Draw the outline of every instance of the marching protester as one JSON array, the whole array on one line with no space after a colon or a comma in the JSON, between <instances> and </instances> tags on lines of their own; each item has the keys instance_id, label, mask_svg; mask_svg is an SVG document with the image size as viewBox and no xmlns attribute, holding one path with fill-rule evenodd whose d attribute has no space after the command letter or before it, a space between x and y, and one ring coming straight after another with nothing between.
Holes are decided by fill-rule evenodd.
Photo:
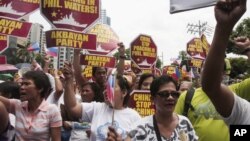
<instances>
[{"instance_id":1,"label":"marching protester","mask_svg":"<svg viewBox=\"0 0 250 141\"><path fill-rule=\"evenodd\" d=\"M105 140L107 135L108 126L112 125L118 129L119 133L123 133L123 138L126 138L127 134L126 133L131 129L131 125L135 122L139 120L140 118L139 114L134 110L127 107L128 102L130 95L132 84L132 77L128 75L123 75L124 65L124 59L121 57L117 66L117 77L115 78L114 99L114 104L111 104L107 97L107 91L105 91L100 88L100 91L103 92L105 102L95 102L85 103L87 102L78 103L73 99L74 93L72 89L72 84L74 73L73 69L70 63L65 63L63 72L65 77L65 82L66 82L64 99L66 108L68 113L75 119L80 119L84 122L91 122L91 127L90 140L96 141L97 140ZM118 50L122 56L125 51L123 44L120 43ZM104 74L99 76L102 77L102 75L104 79ZM106 87L106 82L105 85Z\"/></svg>"},{"instance_id":2,"label":"marching protester","mask_svg":"<svg viewBox=\"0 0 250 141\"><path fill-rule=\"evenodd\" d=\"M37 141L47 140L46 141L50 140L54 141L60 141L60 127L62 126L62 122L60 113L58 109L55 105L47 103L45 100L45 96L51 91L51 86L49 80L47 76L44 72L40 71L29 71L24 74L20 89L20 100L16 99L8 99L0 96L0 102L2 102L8 112L14 114L16 117L15 136L15 140L22 141L32 140Z\"/></svg>"},{"instance_id":3,"label":"marching protester","mask_svg":"<svg viewBox=\"0 0 250 141\"><path fill-rule=\"evenodd\" d=\"M229 125L234 124L250 124L250 105L248 101L243 99L236 95L225 85L221 84L222 80L221 74L223 69L223 62L230 34L232 30L235 25L245 12L246 8L247 0L239 0L237 4L228 2L220 2L216 5L215 10L215 15L217 23L211 48L208 55L205 63L204 70L202 76L202 87L214 105L219 114L223 117L225 122ZM247 55L249 59L250 55L249 53L250 43L249 38L235 38L235 45L243 49L242 54Z\"/></svg>"},{"instance_id":4,"label":"marching protester","mask_svg":"<svg viewBox=\"0 0 250 141\"><path fill-rule=\"evenodd\" d=\"M144 73L146 74L142 74L140 77L138 84L138 89L141 90L150 90L150 86L153 81L155 78L154 74Z\"/></svg>"},{"instance_id":5,"label":"marching protester","mask_svg":"<svg viewBox=\"0 0 250 141\"><path fill-rule=\"evenodd\" d=\"M91 133L90 140L94 141L101 140L105 140L107 136L107 130L109 126L113 125L123 136L125 139L127 135L126 133L131 130L131 125L135 122L139 120L140 118L139 114L135 111L127 107L127 102L129 97L130 89L128 82L128 80L120 75L117 75L115 82L115 89L114 104L113 106L108 102L106 94L105 97L105 103L94 102L88 103L77 103L74 98L74 93L72 83L74 74L71 64L65 63L63 72L64 74L66 83L64 99L66 108L68 113L75 118L87 122L91 122ZM114 121L112 121L112 116L114 116ZM113 115L113 109L115 114Z\"/></svg>"},{"instance_id":6,"label":"marching protester","mask_svg":"<svg viewBox=\"0 0 250 141\"><path fill-rule=\"evenodd\" d=\"M204 141L219 140L229 141L229 129L227 125L225 123L222 118L217 111L212 102L206 94L208 93L205 90L201 88L197 88L192 92L188 92L188 91L181 94L176 106L175 111L176 112L180 114L182 114L188 117L193 125L194 128L198 136L200 141ZM250 100L250 96L249 93L250 89L249 84L250 84L250 80L249 78L237 84L235 84L229 85L228 88L239 96L245 99ZM222 68L220 73L220 77L218 77L222 80L219 82L222 82L223 75L224 75L227 69L226 65L225 60L225 51L223 54L222 64ZM212 75L208 77L214 78L217 77L213 75L213 73L209 71L205 72L205 67L202 72L202 74L206 73ZM220 2L216 5L215 9L219 10L218 7L228 5ZM217 96L218 91L214 91L214 92ZM215 66L213 66L214 69L219 69ZM219 13L214 13L217 14Z\"/></svg>"},{"instance_id":7,"label":"marching protester","mask_svg":"<svg viewBox=\"0 0 250 141\"><path fill-rule=\"evenodd\" d=\"M137 123L133 130L128 133L128 138L125 140L135 140L133 141L142 140L140 141L149 140L159 140L157 141L166 140L170 140L175 141L184 140L197 141L198 139L193 128L191 123L187 118L181 115L174 113L174 108L179 96L179 92L177 90L177 82L170 76L163 75L153 81L151 85L150 90L152 96L152 100L155 104L155 111L156 109L155 115L152 115L145 117ZM109 131L107 140L110 141L117 140L121 140L121 137L117 130L109 126Z\"/></svg>"}]
</instances>

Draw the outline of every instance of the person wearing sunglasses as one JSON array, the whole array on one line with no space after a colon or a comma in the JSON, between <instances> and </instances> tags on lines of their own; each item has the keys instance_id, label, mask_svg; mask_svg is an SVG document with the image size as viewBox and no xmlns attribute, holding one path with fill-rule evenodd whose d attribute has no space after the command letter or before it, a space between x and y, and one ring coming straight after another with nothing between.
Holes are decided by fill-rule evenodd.
<instances>
[{"instance_id":1,"label":"person wearing sunglasses","mask_svg":"<svg viewBox=\"0 0 250 141\"><path fill-rule=\"evenodd\" d=\"M186 140L193 141L197 141L198 139L190 121L185 117L181 115L174 113L175 105L177 101L179 96L179 92L177 90L177 83L171 76L164 75L155 79L152 83L150 87L151 96L153 101L155 105L155 115L152 115L145 117L136 124L135 128L128 133L127 141L132 140L142 140L140 141L149 140L153 140L164 141L168 140L175 141ZM117 140L121 140L120 136L113 127L109 127L108 137L107 140L110 141Z\"/></svg>"}]
</instances>

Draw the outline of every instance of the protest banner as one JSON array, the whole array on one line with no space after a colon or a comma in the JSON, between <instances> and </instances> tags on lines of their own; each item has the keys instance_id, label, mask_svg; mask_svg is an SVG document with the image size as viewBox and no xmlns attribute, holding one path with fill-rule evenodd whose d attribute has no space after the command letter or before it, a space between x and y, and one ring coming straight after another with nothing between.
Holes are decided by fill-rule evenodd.
<instances>
[{"instance_id":1,"label":"protest banner","mask_svg":"<svg viewBox=\"0 0 250 141\"><path fill-rule=\"evenodd\" d=\"M26 38L28 35L31 28L32 24L27 22L19 21L6 18L0 17L0 34L9 35L20 37L22 37Z\"/></svg>"},{"instance_id":2,"label":"protest banner","mask_svg":"<svg viewBox=\"0 0 250 141\"><path fill-rule=\"evenodd\" d=\"M135 63L141 68L150 68L156 63L157 57L157 47L156 45L150 36L146 35L139 35L131 44L131 60Z\"/></svg>"},{"instance_id":3,"label":"protest banner","mask_svg":"<svg viewBox=\"0 0 250 141\"><path fill-rule=\"evenodd\" d=\"M21 19L21 18L30 14L39 8L40 0L1 0L0 3L0 15L1 17L5 17L13 19Z\"/></svg>"},{"instance_id":4,"label":"protest banner","mask_svg":"<svg viewBox=\"0 0 250 141\"><path fill-rule=\"evenodd\" d=\"M150 91L142 90L135 90L131 92L130 96L129 107L137 111L142 117L150 115L153 115L155 112L154 105L151 100L151 96Z\"/></svg>"},{"instance_id":5,"label":"protest banner","mask_svg":"<svg viewBox=\"0 0 250 141\"><path fill-rule=\"evenodd\" d=\"M5 50L8 48L8 42L7 35L4 35L0 34L0 54Z\"/></svg>"},{"instance_id":6,"label":"protest banner","mask_svg":"<svg viewBox=\"0 0 250 141\"><path fill-rule=\"evenodd\" d=\"M93 67L91 66L85 66L85 67L82 71L82 73L83 77L87 79L88 81L92 79L92 75Z\"/></svg>"},{"instance_id":7,"label":"protest banner","mask_svg":"<svg viewBox=\"0 0 250 141\"><path fill-rule=\"evenodd\" d=\"M169 65L170 66L164 66L162 69L162 74L166 75L170 75L171 76L175 73L176 67L177 66L173 66Z\"/></svg>"},{"instance_id":8,"label":"protest banner","mask_svg":"<svg viewBox=\"0 0 250 141\"><path fill-rule=\"evenodd\" d=\"M206 36L203 34L201 37L202 47L204 50L206 56L207 56L210 46L210 45L207 40Z\"/></svg>"},{"instance_id":9,"label":"protest banner","mask_svg":"<svg viewBox=\"0 0 250 141\"><path fill-rule=\"evenodd\" d=\"M116 59L113 57L107 56L93 55L87 54L83 54L85 55L81 55L80 58L80 63L81 65L85 65L97 67L104 67L111 68L115 68L116 63Z\"/></svg>"},{"instance_id":10,"label":"protest banner","mask_svg":"<svg viewBox=\"0 0 250 141\"><path fill-rule=\"evenodd\" d=\"M188 59L188 63L189 67L202 68L203 62L203 60L201 59L197 59L193 58L189 60Z\"/></svg>"},{"instance_id":11,"label":"protest banner","mask_svg":"<svg viewBox=\"0 0 250 141\"><path fill-rule=\"evenodd\" d=\"M100 0L49 0L42 0L41 3L40 10L41 8L41 13L46 20L54 27L57 28L68 29L81 32L85 31L99 20L100 14Z\"/></svg>"},{"instance_id":12,"label":"protest banner","mask_svg":"<svg viewBox=\"0 0 250 141\"><path fill-rule=\"evenodd\" d=\"M86 33L93 34L95 34L97 37L97 46L96 51L89 50L88 52L91 54L95 54L106 55L110 53L116 49L118 48L119 38L118 36L113 30L110 26L103 24L97 24Z\"/></svg>"},{"instance_id":13,"label":"protest banner","mask_svg":"<svg viewBox=\"0 0 250 141\"><path fill-rule=\"evenodd\" d=\"M70 30L54 29L56 30L52 30L46 31L46 36L47 48L54 47L67 47L79 49L86 49L95 50L96 48L96 35L80 33L81 32L68 31Z\"/></svg>"},{"instance_id":14,"label":"protest banner","mask_svg":"<svg viewBox=\"0 0 250 141\"><path fill-rule=\"evenodd\" d=\"M198 58L201 59L205 59L206 57L206 53L204 49L203 48L203 44L200 38L194 38L190 40L187 44L187 53L192 57Z\"/></svg>"},{"instance_id":15,"label":"protest banner","mask_svg":"<svg viewBox=\"0 0 250 141\"><path fill-rule=\"evenodd\" d=\"M218 0L170 0L170 12L171 14L179 12L191 10L201 8L210 6L215 5Z\"/></svg>"}]
</instances>

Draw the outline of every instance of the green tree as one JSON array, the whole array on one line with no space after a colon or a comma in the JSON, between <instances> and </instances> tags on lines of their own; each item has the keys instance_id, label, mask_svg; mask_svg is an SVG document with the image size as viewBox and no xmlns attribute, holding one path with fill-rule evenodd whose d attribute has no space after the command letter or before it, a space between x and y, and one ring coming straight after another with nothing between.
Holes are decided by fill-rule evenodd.
<instances>
[{"instance_id":1,"label":"green tree","mask_svg":"<svg viewBox=\"0 0 250 141\"><path fill-rule=\"evenodd\" d=\"M250 65L247 60L248 59L246 59L242 57L238 58L229 58L231 65L232 69L231 70L230 76L231 78L235 78L241 74L245 74L245 77L249 77L250 71Z\"/></svg>"},{"instance_id":2,"label":"green tree","mask_svg":"<svg viewBox=\"0 0 250 141\"><path fill-rule=\"evenodd\" d=\"M21 60L21 63L29 63L33 60L35 56L34 52L30 51L27 50L30 44L31 43L27 43L25 47L21 48L18 48L16 54L17 58Z\"/></svg>"},{"instance_id":3,"label":"green tree","mask_svg":"<svg viewBox=\"0 0 250 141\"><path fill-rule=\"evenodd\" d=\"M250 39L250 18L245 18L247 19L243 19L243 21L237 25L237 26L233 31L230 37L231 40L232 40L236 37L243 36L249 37ZM241 53L234 45L232 41L231 41L228 44L227 53L241 54L239 53Z\"/></svg>"}]
</instances>

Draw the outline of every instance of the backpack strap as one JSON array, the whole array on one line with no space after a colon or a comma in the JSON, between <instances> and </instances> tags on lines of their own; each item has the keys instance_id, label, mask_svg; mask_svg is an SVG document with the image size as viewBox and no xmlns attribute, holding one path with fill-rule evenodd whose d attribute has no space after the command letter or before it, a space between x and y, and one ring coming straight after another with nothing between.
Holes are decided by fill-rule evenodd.
<instances>
[{"instance_id":1,"label":"backpack strap","mask_svg":"<svg viewBox=\"0 0 250 141\"><path fill-rule=\"evenodd\" d=\"M196 90L192 87L188 89L185 99L184 108L183 114L181 115L187 116L189 109L190 107L192 111L193 109L194 111L193 105L192 107L191 102L195 91Z\"/></svg>"}]
</instances>

